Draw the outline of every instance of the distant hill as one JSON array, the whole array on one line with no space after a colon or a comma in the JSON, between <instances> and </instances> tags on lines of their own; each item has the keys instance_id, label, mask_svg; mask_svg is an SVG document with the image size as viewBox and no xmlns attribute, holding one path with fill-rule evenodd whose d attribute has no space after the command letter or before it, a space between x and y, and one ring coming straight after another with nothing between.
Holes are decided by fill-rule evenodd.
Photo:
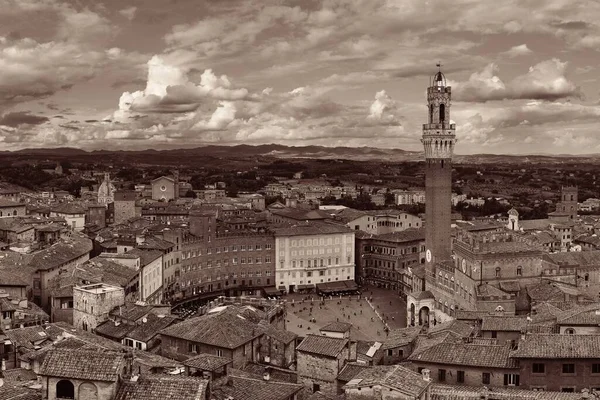
<instances>
[{"instance_id":1,"label":"distant hill","mask_svg":"<svg viewBox=\"0 0 600 400\"><path fill-rule=\"evenodd\" d=\"M287 146L275 144L257 145L259 146L243 145L230 146L214 145L190 148L163 150L114 151L106 150L87 151L71 147L55 148L25 149L13 152L0 152L0 157L35 158L40 157L56 159L72 159L83 160L96 158L101 155L109 159L129 159L133 162L150 162L159 160L173 162L201 158L245 160L258 157L277 159L337 159L358 161L409 162L423 161L423 151L408 151L400 149L385 149L365 147ZM600 163L600 155L596 154L573 156L575 155L549 155L545 154L531 155L476 154L474 155L457 155L453 158L455 163L473 164L488 164L492 163L505 164L537 163L554 164L562 164L575 161L579 163Z\"/></svg>"}]
</instances>

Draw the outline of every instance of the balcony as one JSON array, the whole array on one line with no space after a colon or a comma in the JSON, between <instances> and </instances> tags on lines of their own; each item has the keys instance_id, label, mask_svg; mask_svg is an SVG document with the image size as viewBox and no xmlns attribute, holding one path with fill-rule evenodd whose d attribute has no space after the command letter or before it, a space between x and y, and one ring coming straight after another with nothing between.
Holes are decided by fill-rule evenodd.
<instances>
[{"instance_id":1,"label":"balcony","mask_svg":"<svg viewBox=\"0 0 600 400\"><path fill-rule=\"evenodd\" d=\"M447 130L449 129L454 130L455 128L455 124L445 123L439 123L435 124L423 124L423 129L426 130Z\"/></svg>"}]
</instances>

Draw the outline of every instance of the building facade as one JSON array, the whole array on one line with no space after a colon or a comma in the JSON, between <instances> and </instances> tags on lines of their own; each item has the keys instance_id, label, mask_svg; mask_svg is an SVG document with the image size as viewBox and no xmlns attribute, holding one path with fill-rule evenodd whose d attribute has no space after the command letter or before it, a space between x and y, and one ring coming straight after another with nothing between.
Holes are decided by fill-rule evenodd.
<instances>
[{"instance_id":1,"label":"building facade","mask_svg":"<svg viewBox=\"0 0 600 400\"><path fill-rule=\"evenodd\" d=\"M307 223L290 227L274 228L275 233L276 277L277 288L289 292L313 288L320 283L339 281L353 281L355 269L355 232L351 229L344 225L322 222Z\"/></svg>"}]
</instances>

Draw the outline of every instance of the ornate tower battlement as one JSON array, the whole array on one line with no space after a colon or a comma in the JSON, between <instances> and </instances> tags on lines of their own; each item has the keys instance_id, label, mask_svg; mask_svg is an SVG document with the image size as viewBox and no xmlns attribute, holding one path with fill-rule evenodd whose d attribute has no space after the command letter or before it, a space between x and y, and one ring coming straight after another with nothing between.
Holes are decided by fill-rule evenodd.
<instances>
[{"instance_id":1,"label":"ornate tower battlement","mask_svg":"<svg viewBox=\"0 0 600 400\"><path fill-rule=\"evenodd\" d=\"M438 159L436 160L451 159L456 141L455 134L455 124L450 123L451 91L451 87L446 86L446 80L444 74L440 71L434 75L430 81L430 85L427 89L428 123L423 124L423 136L421 141L424 145L425 157L427 160Z\"/></svg>"}]
</instances>

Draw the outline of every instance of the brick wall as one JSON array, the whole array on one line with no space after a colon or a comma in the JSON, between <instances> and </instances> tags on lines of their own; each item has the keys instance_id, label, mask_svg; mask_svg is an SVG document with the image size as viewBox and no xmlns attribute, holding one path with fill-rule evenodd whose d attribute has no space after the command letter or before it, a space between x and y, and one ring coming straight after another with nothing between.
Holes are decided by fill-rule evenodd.
<instances>
[{"instance_id":1,"label":"brick wall","mask_svg":"<svg viewBox=\"0 0 600 400\"><path fill-rule=\"evenodd\" d=\"M464 366L432 364L413 361L414 369L419 372L422 367L430 370L432 382L454 385L482 386L499 387L504 387L504 374L520 374L519 368L510 369L492 368L485 368ZM457 371L464 371L464 382L457 382L458 375ZM490 382L485 384L483 382L483 373L490 373ZM445 370L445 381L440 380L440 370ZM520 386L523 386L524 377L521 377Z\"/></svg>"},{"instance_id":2,"label":"brick wall","mask_svg":"<svg viewBox=\"0 0 600 400\"><path fill-rule=\"evenodd\" d=\"M309 393L313 393L314 384L319 385L321 392L335 394L337 393L337 384L336 379L348 358L348 349L345 348L337 359L324 357L302 352L297 352L297 363L298 381L303 384Z\"/></svg>"},{"instance_id":3,"label":"brick wall","mask_svg":"<svg viewBox=\"0 0 600 400\"><path fill-rule=\"evenodd\" d=\"M543 388L548 391L560 391L564 388L569 387L575 388L575 392L579 392L585 388L600 388L600 374L596 374L592 373L592 364L600 363L599 359L590 359L540 360L520 359L520 365L521 385L524 389ZM534 374L532 371L532 363L543 363L545 366L545 372L541 374ZM575 374L563 374L563 364L569 363L575 364Z\"/></svg>"}]
</instances>

